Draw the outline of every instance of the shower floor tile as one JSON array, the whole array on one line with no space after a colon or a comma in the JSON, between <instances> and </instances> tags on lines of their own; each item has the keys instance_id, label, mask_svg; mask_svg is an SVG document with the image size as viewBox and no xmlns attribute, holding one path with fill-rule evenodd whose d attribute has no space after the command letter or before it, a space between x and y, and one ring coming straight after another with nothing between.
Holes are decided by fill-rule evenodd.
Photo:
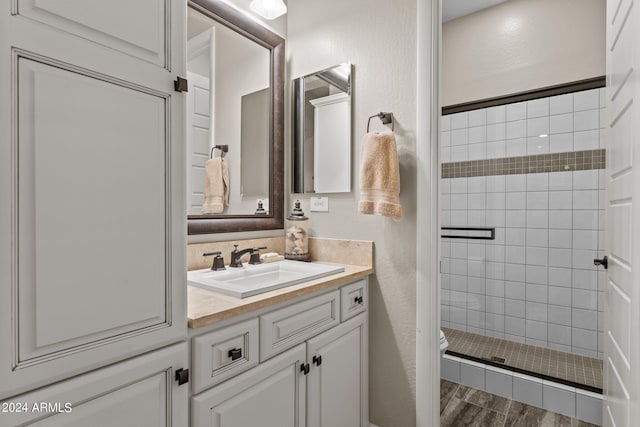
<instances>
[{"instance_id":1,"label":"shower floor tile","mask_svg":"<svg viewBox=\"0 0 640 427\"><path fill-rule=\"evenodd\" d=\"M603 364L602 360L535 346L448 328L442 328L449 343L448 352L456 353L491 362L495 366L510 367L514 369L561 380L578 385L582 385L601 390L603 386Z\"/></svg>"}]
</instances>

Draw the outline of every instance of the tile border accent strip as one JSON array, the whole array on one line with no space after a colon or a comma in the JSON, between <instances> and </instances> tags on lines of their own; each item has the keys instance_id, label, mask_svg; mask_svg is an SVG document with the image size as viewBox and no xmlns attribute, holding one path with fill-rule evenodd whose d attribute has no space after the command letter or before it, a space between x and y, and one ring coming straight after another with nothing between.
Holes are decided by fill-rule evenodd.
<instances>
[{"instance_id":1,"label":"tile border accent strip","mask_svg":"<svg viewBox=\"0 0 640 427\"><path fill-rule=\"evenodd\" d=\"M490 98L442 107L442 115L446 115L461 112L490 107L525 101L575 92L604 87L606 86L606 76L600 76L592 78L546 87L518 93Z\"/></svg>"},{"instance_id":2,"label":"tile border accent strip","mask_svg":"<svg viewBox=\"0 0 640 427\"><path fill-rule=\"evenodd\" d=\"M441 164L441 178L452 178L486 176L556 172L563 172L581 170L606 169L606 149L601 149L590 150L514 157L445 163Z\"/></svg>"}]
</instances>

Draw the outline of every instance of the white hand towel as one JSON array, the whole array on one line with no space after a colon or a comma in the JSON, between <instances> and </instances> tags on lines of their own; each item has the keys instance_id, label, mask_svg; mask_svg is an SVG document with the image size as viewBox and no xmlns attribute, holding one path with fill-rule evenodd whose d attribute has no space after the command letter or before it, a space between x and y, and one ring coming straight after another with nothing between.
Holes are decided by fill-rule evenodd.
<instances>
[{"instance_id":1,"label":"white hand towel","mask_svg":"<svg viewBox=\"0 0 640 427\"><path fill-rule=\"evenodd\" d=\"M367 133L362 140L361 149L360 174L360 192L359 211L364 214L372 214L389 216L398 222L402 217L403 211L399 201L400 185L399 165L397 154L397 148L394 134L390 132L383 133Z\"/></svg>"},{"instance_id":2,"label":"white hand towel","mask_svg":"<svg viewBox=\"0 0 640 427\"><path fill-rule=\"evenodd\" d=\"M226 159L222 158L214 158L206 161L205 176L204 201L202 209L203 214L218 214L223 212L225 206L228 206L229 198L229 177Z\"/></svg>"}]
</instances>

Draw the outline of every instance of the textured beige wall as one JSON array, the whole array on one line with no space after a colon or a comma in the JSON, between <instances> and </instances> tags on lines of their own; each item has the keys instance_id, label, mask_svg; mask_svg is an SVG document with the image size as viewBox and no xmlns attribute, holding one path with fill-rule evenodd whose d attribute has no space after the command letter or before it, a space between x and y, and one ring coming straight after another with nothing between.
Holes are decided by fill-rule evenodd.
<instances>
[{"instance_id":1,"label":"textured beige wall","mask_svg":"<svg viewBox=\"0 0 640 427\"><path fill-rule=\"evenodd\" d=\"M605 0L511 0L490 8L443 24L442 102L443 106L499 96L605 75Z\"/></svg>"},{"instance_id":2,"label":"textured beige wall","mask_svg":"<svg viewBox=\"0 0 640 427\"><path fill-rule=\"evenodd\" d=\"M415 159L416 75L416 0L384 0L297 0L289 2L287 49L288 75L291 79L346 61L354 63L353 116L353 189L350 194L330 195L329 213L308 212L308 197L290 196L289 203L299 197L310 218L312 235L345 239L371 240L375 242L375 273L370 284L370 421L381 427L415 427L416 253L416 163ZM357 213L359 148L361 139L366 130L367 118L381 111L392 111L396 118L396 129L401 175L401 201L406 215L401 222L378 216L367 216ZM372 120L372 130L384 130L379 121Z\"/></svg>"}]
</instances>

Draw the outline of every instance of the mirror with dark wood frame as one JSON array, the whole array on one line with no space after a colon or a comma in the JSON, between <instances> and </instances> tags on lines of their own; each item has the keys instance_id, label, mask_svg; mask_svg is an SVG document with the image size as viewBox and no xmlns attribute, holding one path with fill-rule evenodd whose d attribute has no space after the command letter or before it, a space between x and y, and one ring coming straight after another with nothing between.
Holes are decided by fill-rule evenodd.
<instances>
[{"instance_id":1,"label":"mirror with dark wood frame","mask_svg":"<svg viewBox=\"0 0 640 427\"><path fill-rule=\"evenodd\" d=\"M240 137L230 139L235 145L235 156L243 155L242 164L244 169L230 186L241 187L240 194L244 191L245 201L241 209L228 209L219 213L198 213L206 211L196 202L191 202L192 192L190 186L188 192L188 235L275 229L283 228L284 222L284 39L264 27L249 17L220 0L189 0L190 14L212 20L219 33L223 30L241 43L255 44L255 49L266 51L264 63L266 70L264 80L268 79L268 86L263 90L253 92L260 95L264 112L258 112L264 116L262 130L258 132L258 126L247 126L243 123L242 134L248 133L246 129L253 131L252 139L260 138L259 142L251 148L243 141L240 147ZM220 119L216 122L212 110L211 114L211 137L206 138L206 151L219 156L213 148L222 143L214 138L222 129L218 128L214 135L214 127L231 126L228 120ZM254 213L253 204L264 198L266 213ZM216 111L224 111L225 107L236 110L235 106L220 104L220 100L216 100ZM260 161L261 157L264 163L263 173L256 175ZM254 190L248 184L252 182L265 185ZM187 101L195 104L200 101L189 97ZM199 186L204 175L196 177ZM193 168L204 170L204 164ZM249 154L254 154L252 159L246 158ZM244 110L245 98L241 102ZM186 153L190 159L192 153Z\"/></svg>"}]
</instances>

